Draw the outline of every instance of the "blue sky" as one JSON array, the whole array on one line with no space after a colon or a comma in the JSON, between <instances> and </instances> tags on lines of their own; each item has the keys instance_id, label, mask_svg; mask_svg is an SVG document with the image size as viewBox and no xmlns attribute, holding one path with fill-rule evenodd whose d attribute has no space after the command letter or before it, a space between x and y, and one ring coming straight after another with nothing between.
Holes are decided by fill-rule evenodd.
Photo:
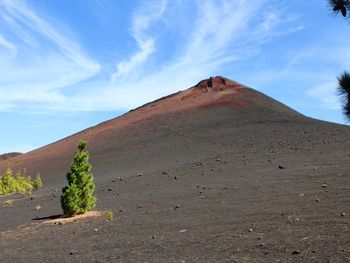
<instances>
[{"instance_id":1,"label":"blue sky","mask_svg":"<svg viewBox=\"0 0 350 263\"><path fill-rule=\"evenodd\" d=\"M332 14L325 0L292 1L284 0L176 0L120 1L104 0L0 0L0 124L0 153L15 151L25 152L45 145L103 121L117 116L133 108L160 97L191 86L210 76L222 75L259 90L308 116L338 123L345 123L336 91L336 75L350 68L349 22Z\"/></svg>"}]
</instances>

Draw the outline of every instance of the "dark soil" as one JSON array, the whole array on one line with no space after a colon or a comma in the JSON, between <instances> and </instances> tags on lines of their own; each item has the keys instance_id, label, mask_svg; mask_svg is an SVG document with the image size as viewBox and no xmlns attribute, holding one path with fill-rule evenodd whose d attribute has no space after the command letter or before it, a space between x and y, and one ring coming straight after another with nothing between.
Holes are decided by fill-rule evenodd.
<instances>
[{"instance_id":1,"label":"dark soil","mask_svg":"<svg viewBox=\"0 0 350 263\"><path fill-rule=\"evenodd\" d=\"M309 119L253 91L244 89L243 94L254 94L256 104L244 102L250 107L237 108L226 104L214 104L210 107L154 115L121 128L113 129L113 121L103 124L109 129L90 130L89 148L96 182L97 210L104 211L113 210L114 220L110 222L106 216L89 218L62 224L44 224L61 214L59 197L65 182L65 177L79 134L48 146L44 155L40 149L24 155L18 159L30 170L40 169L44 183L44 188L34 193L31 198L22 198L15 196L0 198L1 203L8 199L15 199L11 207L0 206L0 262L346 262L350 262L350 127Z\"/></svg>"}]
</instances>

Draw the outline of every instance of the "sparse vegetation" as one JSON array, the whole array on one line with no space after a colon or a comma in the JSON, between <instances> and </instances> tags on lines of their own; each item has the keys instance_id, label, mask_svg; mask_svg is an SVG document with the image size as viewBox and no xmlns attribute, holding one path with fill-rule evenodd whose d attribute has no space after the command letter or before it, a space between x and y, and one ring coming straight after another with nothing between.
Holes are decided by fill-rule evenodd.
<instances>
[{"instance_id":1,"label":"sparse vegetation","mask_svg":"<svg viewBox=\"0 0 350 263\"><path fill-rule=\"evenodd\" d=\"M6 206L12 206L13 202L13 200L11 199L7 200L4 202L5 207Z\"/></svg>"},{"instance_id":2,"label":"sparse vegetation","mask_svg":"<svg viewBox=\"0 0 350 263\"><path fill-rule=\"evenodd\" d=\"M16 172L16 174L11 170L13 169L8 168L5 173L1 176L0 177L0 196L3 195L18 193L25 195L30 195L34 189L35 190L36 190L40 188L43 184L39 174L37 176L34 181L32 181L31 176L27 176L26 174L26 170Z\"/></svg>"},{"instance_id":3,"label":"sparse vegetation","mask_svg":"<svg viewBox=\"0 0 350 263\"><path fill-rule=\"evenodd\" d=\"M350 73L346 71L343 72L345 73L343 73L337 77L338 79L338 91L340 96L342 100L342 104L343 112L348 121L350 121ZM329 3L332 10L335 14L341 13L343 17L348 18L349 18L350 4L350 0L328 0Z\"/></svg>"},{"instance_id":4,"label":"sparse vegetation","mask_svg":"<svg viewBox=\"0 0 350 263\"><path fill-rule=\"evenodd\" d=\"M39 172L33 182L33 186L35 190L36 190L42 187L43 185Z\"/></svg>"},{"instance_id":5,"label":"sparse vegetation","mask_svg":"<svg viewBox=\"0 0 350 263\"><path fill-rule=\"evenodd\" d=\"M75 152L74 159L71 165L70 170L67 174L68 185L62 189L61 204L63 211L65 215L71 215L84 213L94 208L96 202L96 198L93 194L95 187L93 180L93 175L94 174L90 173L91 169L91 165L88 161L89 157L89 153L85 149L87 145L86 141L81 140L78 145L79 151Z\"/></svg>"},{"instance_id":6,"label":"sparse vegetation","mask_svg":"<svg viewBox=\"0 0 350 263\"><path fill-rule=\"evenodd\" d=\"M110 210L108 211L107 212L107 217L109 221L113 221L113 212L114 211Z\"/></svg>"}]
</instances>

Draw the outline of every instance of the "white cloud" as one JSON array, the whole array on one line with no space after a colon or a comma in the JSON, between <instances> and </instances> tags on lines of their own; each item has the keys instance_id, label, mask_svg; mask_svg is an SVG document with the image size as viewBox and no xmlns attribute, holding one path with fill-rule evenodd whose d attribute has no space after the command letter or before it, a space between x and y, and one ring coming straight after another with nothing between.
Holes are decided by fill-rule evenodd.
<instances>
[{"instance_id":1,"label":"white cloud","mask_svg":"<svg viewBox=\"0 0 350 263\"><path fill-rule=\"evenodd\" d=\"M16 55L17 53L17 47L9 41L2 35L0 33L0 45L4 47L8 50L9 50L12 55Z\"/></svg>"},{"instance_id":2,"label":"white cloud","mask_svg":"<svg viewBox=\"0 0 350 263\"><path fill-rule=\"evenodd\" d=\"M175 91L181 88L186 88L200 80L213 74L221 67L229 62L236 61L243 59L255 52L264 42L275 33L281 23L288 27L288 23L281 18L273 19L264 12L274 12L263 8L268 1L248 1L244 0L234 1L195 1L197 10L193 14L189 21L181 21L181 23L187 23L186 40L182 45L177 47L177 56L170 59L164 63L159 65L150 73L142 74L144 69L135 67L131 74L126 74L120 79L115 76L102 94L102 100L99 104L107 109L114 108L130 108ZM177 14L176 8L184 8L184 2L180 2L177 6L173 3L170 10L162 11L168 16L161 18L169 27L169 20L174 21L172 15ZM137 26L139 35L145 35L149 25L149 19L146 23L141 19ZM146 65L151 53L151 51L140 58L149 72L150 64ZM142 47L136 55L143 54ZM160 13L156 11L149 10L152 18L153 12ZM261 30L261 24L265 24L264 31ZM130 64L134 65L134 60L129 60ZM90 106L94 107L92 100ZM161 19L157 16L159 23ZM95 109L100 107L96 105Z\"/></svg>"},{"instance_id":3,"label":"white cloud","mask_svg":"<svg viewBox=\"0 0 350 263\"><path fill-rule=\"evenodd\" d=\"M0 0L0 10L2 14L0 18L0 24L7 27L2 27L2 31L0 37L0 45L8 47L8 55L0 57L0 68L2 72L0 79L0 104L10 105L15 108L19 106L22 108L35 102L42 102L48 105L60 104L64 102L64 96L60 93L60 89L64 87L70 86L96 75L100 70L100 65L91 59L83 50L77 42L66 35L73 35L69 32L61 30L51 23L45 20L33 11L24 1L10 0Z\"/></svg>"},{"instance_id":4,"label":"white cloud","mask_svg":"<svg viewBox=\"0 0 350 263\"><path fill-rule=\"evenodd\" d=\"M335 85L336 82L329 82L322 84L318 85L307 91L307 95L308 95L321 101L322 105L327 108L332 110L335 109L340 109L341 105L339 100L339 96L337 96Z\"/></svg>"},{"instance_id":5,"label":"white cloud","mask_svg":"<svg viewBox=\"0 0 350 263\"><path fill-rule=\"evenodd\" d=\"M138 49L128 60L119 63L116 68L118 70L112 74L112 81L114 81L118 78L122 77L131 73L144 62L147 60L150 55L156 51L155 45L155 41L147 32L151 24L155 22L160 19L167 5L167 1L163 0L164 1L150 1L142 5L133 16L131 33L133 38L136 42Z\"/></svg>"},{"instance_id":6,"label":"white cloud","mask_svg":"<svg viewBox=\"0 0 350 263\"><path fill-rule=\"evenodd\" d=\"M62 32L59 25L54 25L41 17L22 2L14 0L0 0L0 4L5 10L6 23L10 26L11 33L22 39L15 60L0 61L4 75L0 78L0 82L6 84L0 87L0 105L10 105L15 108L27 108L31 110L89 111L129 109L179 89L188 87L201 79L217 73L227 63L245 59L259 50L264 43L281 32L280 25L288 32L290 28L294 28L294 20L276 13L273 6L269 6L270 1L264 0L258 1L238 0L234 1L222 0L206 0L166 2L152 1L141 5L132 16L130 33L135 42L136 50L125 56L124 60L116 64L116 71L102 73L111 75L109 80L100 79L84 83L84 87L80 82L98 74L101 66L88 56L74 39L66 37L72 32ZM178 15L186 9L191 10L190 16L177 21ZM46 42L53 44L54 48L41 50ZM160 50L167 53L168 49L173 53L169 55L159 54ZM69 88L69 95L65 95L61 88ZM178 32L174 29L180 24L183 31ZM175 44L168 40L179 36ZM173 45L168 47L163 45Z\"/></svg>"}]
</instances>

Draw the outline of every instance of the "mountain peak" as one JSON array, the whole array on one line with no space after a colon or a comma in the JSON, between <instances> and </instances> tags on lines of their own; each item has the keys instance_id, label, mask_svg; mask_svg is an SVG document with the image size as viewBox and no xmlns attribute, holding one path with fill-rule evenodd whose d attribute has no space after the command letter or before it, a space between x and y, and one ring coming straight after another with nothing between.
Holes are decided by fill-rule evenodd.
<instances>
[{"instance_id":1,"label":"mountain peak","mask_svg":"<svg viewBox=\"0 0 350 263\"><path fill-rule=\"evenodd\" d=\"M224 77L220 76L214 76L216 77L211 77L208 79L200 81L195 87L198 87L208 92L213 91L222 91L227 89L238 88L236 87L241 87L243 86L239 83Z\"/></svg>"}]
</instances>

